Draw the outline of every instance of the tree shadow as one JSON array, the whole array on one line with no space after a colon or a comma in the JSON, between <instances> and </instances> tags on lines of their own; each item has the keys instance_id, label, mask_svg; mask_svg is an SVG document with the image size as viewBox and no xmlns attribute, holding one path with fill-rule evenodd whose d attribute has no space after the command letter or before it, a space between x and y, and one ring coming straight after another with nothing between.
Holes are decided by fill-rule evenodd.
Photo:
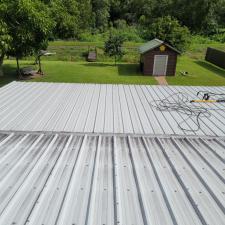
<instances>
[{"instance_id":1,"label":"tree shadow","mask_svg":"<svg viewBox=\"0 0 225 225\"><path fill-rule=\"evenodd\" d=\"M143 74L141 72L139 64L119 64L117 65L118 69L118 72L119 76L143 76Z\"/></svg>"},{"instance_id":2,"label":"tree shadow","mask_svg":"<svg viewBox=\"0 0 225 225\"><path fill-rule=\"evenodd\" d=\"M89 62L90 63L85 63L82 65L89 67L111 67L116 65L113 63L103 63Z\"/></svg>"},{"instance_id":3,"label":"tree shadow","mask_svg":"<svg viewBox=\"0 0 225 225\"><path fill-rule=\"evenodd\" d=\"M0 87L5 85L13 81L18 80L18 78L15 66L14 66L10 64L3 64L3 66L4 76L0 77Z\"/></svg>"},{"instance_id":4,"label":"tree shadow","mask_svg":"<svg viewBox=\"0 0 225 225\"><path fill-rule=\"evenodd\" d=\"M217 65L214 65L206 61L202 61L198 60L199 61L195 61L195 63L202 67L203 67L208 70L216 74L217 75L221 76L225 78L225 70L216 66Z\"/></svg>"}]
</instances>

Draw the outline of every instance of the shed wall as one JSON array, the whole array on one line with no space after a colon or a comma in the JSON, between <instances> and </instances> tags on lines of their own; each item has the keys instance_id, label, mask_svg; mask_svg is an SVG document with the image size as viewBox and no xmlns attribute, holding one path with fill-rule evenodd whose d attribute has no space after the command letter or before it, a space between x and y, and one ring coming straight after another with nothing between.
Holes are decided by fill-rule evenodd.
<instances>
[{"instance_id":1,"label":"shed wall","mask_svg":"<svg viewBox=\"0 0 225 225\"><path fill-rule=\"evenodd\" d=\"M167 55L169 56L168 61L167 71L166 75L169 76L175 75L176 71L177 57L177 53L169 49L168 48L165 52L161 52L158 47L155 49L147 52L141 56L141 62L143 62L143 74L146 75L151 75L153 74L154 60L154 56L157 55Z\"/></svg>"}]
</instances>

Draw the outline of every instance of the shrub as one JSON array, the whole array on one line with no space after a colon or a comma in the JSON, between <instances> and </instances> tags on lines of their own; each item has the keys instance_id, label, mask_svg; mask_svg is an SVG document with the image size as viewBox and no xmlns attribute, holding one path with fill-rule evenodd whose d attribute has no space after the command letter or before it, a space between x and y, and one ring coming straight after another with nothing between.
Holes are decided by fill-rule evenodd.
<instances>
[{"instance_id":1,"label":"shrub","mask_svg":"<svg viewBox=\"0 0 225 225\"><path fill-rule=\"evenodd\" d=\"M106 39L107 41L107 39L109 35L108 33L98 33L92 34L92 33L88 31L86 32L81 32L78 37L79 42L80 41L89 42L104 42Z\"/></svg>"},{"instance_id":2,"label":"shrub","mask_svg":"<svg viewBox=\"0 0 225 225\"><path fill-rule=\"evenodd\" d=\"M123 37L119 35L111 34L109 38L105 43L105 50L104 48L105 53L111 57L114 57L115 61L115 65L117 61L117 60L123 58L121 57L125 54L124 53L122 49L122 46L124 42L124 41Z\"/></svg>"},{"instance_id":3,"label":"shrub","mask_svg":"<svg viewBox=\"0 0 225 225\"><path fill-rule=\"evenodd\" d=\"M140 36L140 34L138 30L135 26L129 26L126 22L125 20L116 20L114 23L114 28L111 28L111 32L122 37L123 37L124 41L135 42L143 42L143 40Z\"/></svg>"},{"instance_id":4,"label":"shrub","mask_svg":"<svg viewBox=\"0 0 225 225\"><path fill-rule=\"evenodd\" d=\"M191 43L194 44L211 44L215 42L216 41L211 40L209 37L198 35L193 35L191 39Z\"/></svg>"},{"instance_id":5,"label":"shrub","mask_svg":"<svg viewBox=\"0 0 225 225\"><path fill-rule=\"evenodd\" d=\"M223 33L221 33L213 35L210 37L211 39L218 42L225 43L225 32Z\"/></svg>"},{"instance_id":6,"label":"shrub","mask_svg":"<svg viewBox=\"0 0 225 225\"><path fill-rule=\"evenodd\" d=\"M163 40L175 47L182 52L186 51L188 48L191 42L191 37L189 29L185 26L182 26L179 22L179 21L169 16L164 17L158 18L154 21L148 26L145 23L145 26L141 27L142 31L141 30L143 36L146 40L150 40L156 38Z\"/></svg>"}]
</instances>

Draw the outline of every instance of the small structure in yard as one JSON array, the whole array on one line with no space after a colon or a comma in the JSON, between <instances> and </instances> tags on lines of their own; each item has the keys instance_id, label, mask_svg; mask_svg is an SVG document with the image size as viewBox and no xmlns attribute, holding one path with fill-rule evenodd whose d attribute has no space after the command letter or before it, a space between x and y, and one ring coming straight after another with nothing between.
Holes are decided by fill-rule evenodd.
<instances>
[{"instance_id":1,"label":"small structure in yard","mask_svg":"<svg viewBox=\"0 0 225 225\"><path fill-rule=\"evenodd\" d=\"M224 69L225 69L225 52L223 51L218 50L213 48L207 48L207 50L205 60L215 65Z\"/></svg>"},{"instance_id":2,"label":"small structure in yard","mask_svg":"<svg viewBox=\"0 0 225 225\"><path fill-rule=\"evenodd\" d=\"M87 61L90 62L95 62L97 59L97 49L95 46L95 50L90 50L90 48L89 46L88 52Z\"/></svg>"},{"instance_id":3,"label":"small structure in yard","mask_svg":"<svg viewBox=\"0 0 225 225\"><path fill-rule=\"evenodd\" d=\"M141 55L140 60L140 64L141 70L144 75L163 76L172 76L176 74L177 57L180 53L179 51L170 45L165 42L158 39L154 39L140 47L139 50Z\"/></svg>"}]
</instances>

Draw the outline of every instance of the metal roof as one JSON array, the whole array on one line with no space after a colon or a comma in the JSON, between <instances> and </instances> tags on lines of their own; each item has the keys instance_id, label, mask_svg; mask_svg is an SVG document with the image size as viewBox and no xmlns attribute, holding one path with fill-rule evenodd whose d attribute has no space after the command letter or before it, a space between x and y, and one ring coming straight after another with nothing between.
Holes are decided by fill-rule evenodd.
<instances>
[{"instance_id":1,"label":"metal roof","mask_svg":"<svg viewBox=\"0 0 225 225\"><path fill-rule=\"evenodd\" d=\"M163 44L165 45L179 54L181 53L175 48L165 42L158 39L154 39L146 43L139 48L140 53L143 54L160 46Z\"/></svg>"},{"instance_id":2,"label":"metal roof","mask_svg":"<svg viewBox=\"0 0 225 225\"><path fill-rule=\"evenodd\" d=\"M75 225L91 224L100 225L104 224L111 225L117 224L128 225L154 225L177 224L181 225L200 224L208 224L225 225L225 164L225 138L204 138L127 136L59 134L8 132L2 132L0 136L0 224L9 225L13 224L52 225Z\"/></svg>"},{"instance_id":3,"label":"metal roof","mask_svg":"<svg viewBox=\"0 0 225 225\"><path fill-rule=\"evenodd\" d=\"M196 131L189 131L181 130L177 125L185 119L184 125L188 128L195 126L194 121L190 119L188 121L186 116L177 112L160 111L151 106L154 100L161 100L176 93L180 92L188 94L191 98L196 99L196 93L199 91L209 91L219 93L225 93L225 87L204 87L166 86L132 85L115 85L85 84L43 83L13 82L8 85L0 89L0 130L5 131L45 131L87 133L106 133L117 134L121 133L134 134L182 135L217 136L225 136L225 104L204 104L205 107L215 109L208 118L201 118L200 123L200 130Z\"/></svg>"}]
</instances>

